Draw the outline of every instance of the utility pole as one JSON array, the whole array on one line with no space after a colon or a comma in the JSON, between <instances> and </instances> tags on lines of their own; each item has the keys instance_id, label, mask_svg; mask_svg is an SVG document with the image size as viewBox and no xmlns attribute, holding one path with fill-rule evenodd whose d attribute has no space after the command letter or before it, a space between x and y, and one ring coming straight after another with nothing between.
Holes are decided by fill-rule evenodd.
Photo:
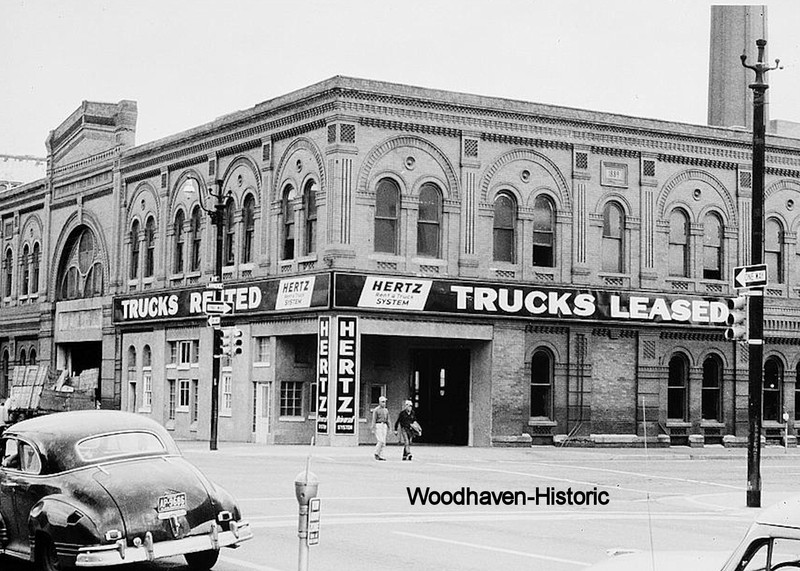
<instances>
[{"instance_id":1,"label":"utility pole","mask_svg":"<svg viewBox=\"0 0 800 571\"><path fill-rule=\"evenodd\" d=\"M749 369L748 384L749 388L748 411L749 412L747 507L761 507L761 478L760 469L762 420L763 358L763 345L764 287L751 289L748 320L749 324ZM758 50L758 62L754 65L746 64L747 55L741 55L741 61L743 66L754 71L756 75L755 82L749 85L754 94L753 107L752 195L751 242L751 263L755 265L764 263L764 180L765 146L765 124L764 115L765 93L768 88L765 77L766 72L778 68L779 59L772 68L764 60L764 53L767 41L759 38L756 42Z\"/></svg>"},{"instance_id":2,"label":"utility pole","mask_svg":"<svg viewBox=\"0 0 800 571\"><path fill-rule=\"evenodd\" d=\"M222 332L220 328L214 328L213 333L212 387L211 400L210 450L217 450L218 446L219 387L220 383L222 351ZM216 231L215 258L215 276L218 283L222 283L223 253L223 233L225 204L220 181L216 181L216 192L209 191L216 199L214 211L210 212L211 219Z\"/></svg>"}]
</instances>

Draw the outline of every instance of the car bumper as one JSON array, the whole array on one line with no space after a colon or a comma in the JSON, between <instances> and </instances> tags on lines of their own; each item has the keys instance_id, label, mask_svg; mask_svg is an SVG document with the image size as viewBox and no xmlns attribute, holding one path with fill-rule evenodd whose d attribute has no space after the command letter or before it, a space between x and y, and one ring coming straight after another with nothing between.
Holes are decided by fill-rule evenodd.
<instances>
[{"instance_id":1,"label":"car bumper","mask_svg":"<svg viewBox=\"0 0 800 571\"><path fill-rule=\"evenodd\" d=\"M169 541L153 542L150 532L145 535L144 541L138 546L128 546L126 538L120 539L114 544L79 548L75 563L76 567L96 567L117 565L148 561L189 553L211 550L217 550L223 547L236 547L242 542L252 538L253 536L248 522L230 522L230 530L221 532L219 526L213 524L208 534L195 535Z\"/></svg>"}]
</instances>

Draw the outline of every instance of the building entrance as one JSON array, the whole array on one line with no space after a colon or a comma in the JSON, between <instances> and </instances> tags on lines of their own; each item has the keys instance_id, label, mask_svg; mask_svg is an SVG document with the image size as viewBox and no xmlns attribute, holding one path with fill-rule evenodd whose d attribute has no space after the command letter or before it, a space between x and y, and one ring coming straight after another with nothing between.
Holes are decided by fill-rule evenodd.
<instances>
[{"instance_id":1,"label":"building entrance","mask_svg":"<svg viewBox=\"0 0 800 571\"><path fill-rule=\"evenodd\" d=\"M440 444L467 445L469 434L470 353L468 349L418 349L412 351L411 357L412 367L412 385L418 419L423 428L423 435L416 440L420 442Z\"/></svg>"}]
</instances>

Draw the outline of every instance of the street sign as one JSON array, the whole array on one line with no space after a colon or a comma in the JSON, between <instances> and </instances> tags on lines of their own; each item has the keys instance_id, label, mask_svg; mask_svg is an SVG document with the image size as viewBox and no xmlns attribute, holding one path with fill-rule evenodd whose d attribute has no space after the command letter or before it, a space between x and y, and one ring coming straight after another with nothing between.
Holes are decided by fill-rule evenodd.
<instances>
[{"instance_id":1,"label":"street sign","mask_svg":"<svg viewBox=\"0 0 800 571\"><path fill-rule=\"evenodd\" d=\"M207 301L205 305L205 313L208 315L223 315L228 313L232 311L232 306L227 303L220 301Z\"/></svg>"},{"instance_id":2,"label":"street sign","mask_svg":"<svg viewBox=\"0 0 800 571\"><path fill-rule=\"evenodd\" d=\"M763 287L767 285L767 268L766 264L759 264L755 265L734 267L734 282L733 284L735 288L750 288Z\"/></svg>"},{"instance_id":3,"label":"street sign","mask_svg":"<svg viewBox=\"0 0 800 571\"><path fill-rule=\"evenodd\" d=\"M206 285L207 289L216 290L222 290L223 288L223 283L221 282L210 282Z\"/></svg>"},{"instance_id":4,"label":"street sign","mask_svg":"<svg viewBox=\"0 0 800 571\"><path fill-rule=\"evenodd\" d=\"M221 316L219 315L210 315L208 318L208 326L212 327L219 328L221 324Z\"/></svg>"}]
</instances>

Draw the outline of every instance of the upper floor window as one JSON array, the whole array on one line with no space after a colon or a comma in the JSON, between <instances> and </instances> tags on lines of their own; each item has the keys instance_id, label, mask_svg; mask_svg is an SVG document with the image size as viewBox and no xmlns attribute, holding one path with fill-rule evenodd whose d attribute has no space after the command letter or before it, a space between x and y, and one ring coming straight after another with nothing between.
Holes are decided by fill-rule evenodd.
<instances>
[{"instance_id":1,"label":"upper floor window","mask_svg":"<svg viewBox=\"0 0 800 571\"><path fill-rule=\"evenodd\" d=\"M31 263L31 293L38 293L39 289L40 258L40 246L38 242L34 244Z\"/></svg>"},{"instance_id":2,"label":"upper floor window","mask_svg":"<svg viewBox=\"0 0 800 571\"><path fill-rule=\"evenodd\" d=\"M130 279L138 279L140 250L140 243L139 239L140 229L138 219L132 223L130 234L130 262L129 275Z\"/></svg>"},{"instance_id":3,"label":"upper floor window","mask_svg":"<svg viewBox=\"0 0 800 571\"><path fill-rule=\"evenodd\" d=\"M23 347L20 351L19 356L19 364L24 366L27 365L27 355L26 351Z\"/></svg>"},{"instance_id":4,"label":"upper floor window","mask_svg":"<svg viewBox=\"0 0 800 571\"><path fill-rule=\"evenodd\" d=\"M714 214L708 214L704 220L704 242L703 265L703 278L718 280L722 279L723 254L723 227L720 218Z\"/></svg>"},{"instance_id":5,"label":"upper floor window","mask_svg":"<svg viewBox=\"0 0 800 571\"><path fill-rule=\"evenodd\" d=\"M202 237L201 233L202 221L202 215L200 207L196 206L192 211L191 224L191 243L190 266L190 271L198 271L200 267Z\"/></svg>"},{"instance_id":6,"label":"upper floor window","mask_svg":"<svg viewBox=\"0 0 800 571\"><path fill-rule=\"evenodd\" d=\"M376 190L376 203L374 237L374 247L376 252L382 252L396 254L398 250L398 238L400 203L400 190L397 184L391 179L383 179L378 182Z\"/></svg>"},{"instance_id":7,"label":"upper floor window","mask_svg":"<svg viewBox=\"0 0 800 571\"><path fill-rule=\"evenodd\" d=\"M417 228L417 255L422 256L440 258L441 254L440 241L442 217L442 196L438 187L431 183L426 183L420 188L419 208Z\"/></svg>"},{"instance_id":8,"label":"upper floor window","mask_svg":"<svg viewBox=\"0 0 800 571\"><path fill-rule=\"evenodd\" d=\"M552 419L552 396L554 373L554 361L550 352L544 349L539 349L532 355L531 368L530 399L530 416Z\"/></svg>"},{"instance_id":9,"label":"upper floor window","mask_svg":"<svg viewBox=\"0 0 800 571\"><path fill-rule=\"evenodd\" d=\"M284 189L282 197L281 209L282 231L281 237L282 251L281 260L290 260L294 258L294 245L295 239L294 230L294 214L290 198L294 187L287 185Z\"/></svg>"},{"instance_id":10,"label":"upper floor window","mask_svg":"<svg viewBox=\"0 0 800 571\"><path fill-rule=\"evenodd\" d=\"M128 383L135 383L137 380L137 365L136 361L137 359L136 350L134 346L130 346L128 351L127 358Z\"/></svg>"},{"instance_id":11,"label":"upper floor window","mask_svg":"<svg viewBox=\"0 0 800 571\"><path fill-rule=\"evenodd\" d=\"M669 242L669 276L689 277L689 222L688 217L684 211L680 209L676 209L671 212L669 223L670 227Z\"/></svg>"},{"instance_id":12,"label":"upper floor window","mask_svg":"<svg viewBox=\"0 0 800 571\"><path fill-rule=\"evenodd\" d=\"M517 208L516 200L510 194L503 192L496 197L494 203L493 228L493 260L496 261L515 263L516 250L515 246L516 240Z\"/></svg>"},{"instance_id":13,"label":"upper floor window","mask_svg":"<svg viewBox=\"0 0 800 571\"><path fill-rule=\"evenodd\" d=\"M624 241L625 219L624 213L620 205L610 201L604 208L603 217L602 252L602 270L604 271L620 273L624 271L623 261L624 249Z\"/></svg>"},{"instance_id":14,"label":"upper floor window","mask_svg":"<svg viewBox=\"0 0 800 571\"><path fill-rule=\"evenodd\" d=\"M554 267L554 251L555 211L553 203L550 198L544 195L539 195L534 202L533 235L533 250L532 265L542 267Z\"/></svg>"},{"instance_id":15,"label":"upper floor window","mask_svg":"<svg viewBox=\"0 0 800 571\"><path fill-rule=\"evenodd\" d=\"M145 262L143 276L146 277L152 277L154 274L155 250L155 218L149 217L145 225Z\"/></svg>"},{"instance_id":16,"label":"upper floor window","mask_svg":"<svg viewBox=\"0 0 800 571\"><path fill-rule=\"evenodd\" d=\"M20 289L20 295L27 295L29 290L30 270L29 261L29 257L30 253L29 246L26 244L23 248L22 259L21 261L22 277Z\"/></svg>"},{"instance_id":17,"label":"upper floor window","mask_svg":"<svg viewBox=\"0 0 800 571\"><path fill-rule=\"evenodd\" d=\"M242 212L243 231L242 256L241 263L249 263L253 261L253 245L255 233L255 200L253 195L248 195L245 199Z\"/></svg>"},{"instance_id":18,"label":"upper floor window","mask_svg":"<svg viewBox=\"0 0 800 571\"><path fill-rule=\"evenodd\" d=\"M4 275L4 297L10 297L12 293L13 260L12 248L8 248L6 251L3 263Z\"/></svg>"},{"instance_id":19,"label":"upper floor window","mask_svg":"<svg viewBox=\"0 0 800 571\"><path fill-rule=\"evenodd\" d=\"M303 195L303 202L305 221L304 254L309 255L316 251L317 231L317 206L316 201L317 189L317 185L314 180L310 180L306 183Z\"/></svg>"},{"instance_id":20,"label":"upper floor window","mask_svg":"<svg viewBox=\"0 0 800 571\"><path fill-rule=\"evenodd\" d=\"M174 273L183 273L184 269L185 235L184 230L185 216L182 210L179 210L175 216L174 225Z\"/></svg>"},{"instance_id":21,"label":"upper floor window","mask_svg":"<svg viewBox=\"0 0 800 571\"><path fill-rule=\"evenodd\" d=\"M780 284L784 283L783 272L783 246L782 242L783 234L783 228L778 220L771 218L766 221L764 242L765 244L765 256L764 260L767 266L768 272L768 282L774 284Z\"/></svg>"},{"instance_id":22,"label":"upper floor window","mask_svg":"<svg viewBox=\"0 0 800 571\"><path fill-rule=\"evenodd\" d=\"M37 352L35 348L36 347L31 347L29 351L29 357L28 357L30 366L31 365L36 365L37 363Z\"/></svg>"},{"instance_id":23,"label":"upper floor window","mask_svg":"<svg viewBox=\"0 0 800 571\"><path fill-rule=\"evenodd\" d=\"M67 242L59 265L57 295L57 300L64 300L93 297L94 296L103 295L104 288L102 255L92 232L88 227L81 227L73 232Z\"/></svg>"},{"instance_id":24,"label":"upper floor window","mask_svg":"<svg viewBox=\"0 0 800 571\"><path fill-rule=\"evenodd\" d=\"M229 199L226 203L223 212L223 265L231 265L235 263L235 252L234 248L235 236L234 205L233 199Z\"/></svg>"}]
</instances>

